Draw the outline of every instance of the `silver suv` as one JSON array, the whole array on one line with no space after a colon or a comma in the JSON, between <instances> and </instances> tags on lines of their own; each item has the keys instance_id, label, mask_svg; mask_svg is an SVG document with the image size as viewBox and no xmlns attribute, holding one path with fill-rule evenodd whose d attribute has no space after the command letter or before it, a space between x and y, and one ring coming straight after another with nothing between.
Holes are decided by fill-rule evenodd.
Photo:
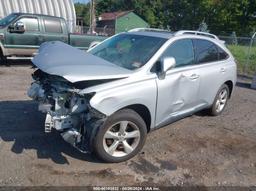
<instances>
[{"instance_id":1,"label":"silver suv","mask_svg":"<svg viewBox=\"0 0 256 191\"><path fill-rule=\"evenodd\" d=\"M49 132L53 129L59 131L64 139L82 152L92 152L105 161L110 162L119 162L127 160L136 155L143 147L148 132L171 123L201 110L207 110L210 114L215 116L221 114L224 109L236 83L236 64L233 57L222 41L212 34L193 31L179 31L174 33L153 29L137 29L113 36L92 48L87 53L60 42L51 42L43 44L40 48L38 54L33 60L33 64L38 68L33 74L34 81L28 91L28 95L35 100L39 101L39 110L46 113L45 132Z\"/></svg>"}]
</instances>

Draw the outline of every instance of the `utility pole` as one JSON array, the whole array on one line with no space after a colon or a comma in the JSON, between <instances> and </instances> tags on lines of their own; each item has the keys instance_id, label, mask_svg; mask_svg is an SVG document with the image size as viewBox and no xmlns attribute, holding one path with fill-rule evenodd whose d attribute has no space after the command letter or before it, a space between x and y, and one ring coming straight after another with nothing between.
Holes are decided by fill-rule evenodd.
<instances>
[{"instance_id":1,"label":"utility pole","mask_svg":"<svg viewBox=\"0 0 256 191\"><path fill-rule=\"evenodd\" d=\"M90 34L93 34L95 31L96 20L95 17L95 0L91 0L90 3Z\"/></svg>"}]
</instances>

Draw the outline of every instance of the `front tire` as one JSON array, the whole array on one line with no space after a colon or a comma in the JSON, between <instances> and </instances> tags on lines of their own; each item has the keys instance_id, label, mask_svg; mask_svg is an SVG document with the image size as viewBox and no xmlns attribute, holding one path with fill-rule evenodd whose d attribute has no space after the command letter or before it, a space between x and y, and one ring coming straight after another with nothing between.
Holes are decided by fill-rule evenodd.
<instances>
[{"instance_id":1,"label":"front tire","mask_svg":"<svg viewBox=\"0 0 256 191\"><path fill-rule=\"evenodd\" d=\"M215 116L217 116L221 114L225 108L227 104L229 97L230 92L229 87L225 84L223 84L218 91L218 92L216 96L213 104L211 108L209 109L210 115Z\"/></svg>"},{"instance_id":2,"label":"front tire","mask_svg":"<svg viewBox=\"0 0 256 191\"><path fill-rule=\"evenodd\" d=\"M0 49L0 65L7 65L8 64L7 61L6 57L4 56L3 55Z\"/></svg>"},{"instance_id":3,"label":"front tire","mask_svg":"<svg viewBox=\"0 0 256 191\"><path fill-rule=\"evenodd\" d=\"M113 163L125 161L131 158L137 154L142 148L144 144L146 139L147 131L146 125L144 121L139 114L134 111L130 109L125 109L119 111L115 113L106 120L103 125L99 130L94 140L93 147L94 145L94 151L97 156L106 162L115 162Z\"/></svg>"}]
</instances>

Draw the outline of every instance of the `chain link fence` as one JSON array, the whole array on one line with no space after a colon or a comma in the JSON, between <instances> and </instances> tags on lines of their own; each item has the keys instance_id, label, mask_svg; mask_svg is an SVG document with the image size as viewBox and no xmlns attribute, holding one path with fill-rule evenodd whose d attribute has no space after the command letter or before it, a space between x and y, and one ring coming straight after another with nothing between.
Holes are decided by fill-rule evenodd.
<instances>
[{"instance_id":1,"label":"chain link fence","mask_svg":"<svg viewBox=\"0 0 256 191\"><path fill-rule=\"evenodd\" d=\"M86 26L76 26L76 28L74 32L78 34L85 34L96 35L107 36L111 36L115 34L115 30L114 28L104 27L103 28L99 27L95 27L93 31L91 31L90 27Z\"/></svg>"},{"instance_id":2,"label":"chain link fence","mask_svg":"<svg viewBox=\"0 0 256 191\"><path fill-rule=\"evenodd\" d=\"M255 34L251 37L236 37L235 35L227 36L219 36L220 39L225 41L226 44L228 48L231 52L237 61L238 67L238 74L246 76L251 77L256 74L256 34Z\"/></svg>"}]
</instances>

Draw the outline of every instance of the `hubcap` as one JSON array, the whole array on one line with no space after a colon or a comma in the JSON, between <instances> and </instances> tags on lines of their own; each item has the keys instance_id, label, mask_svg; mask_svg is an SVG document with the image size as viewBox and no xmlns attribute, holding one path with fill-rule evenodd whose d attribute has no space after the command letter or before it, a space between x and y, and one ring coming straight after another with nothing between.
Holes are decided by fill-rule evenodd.
<instances>
[{"instance_id":1,"label":"hubcap","mask_svg":"<svg viewBox=\"0 0 256 191\"><path fill-rule=\"evenodd\" d=\"M140 139L140 133L139 129L137 125L129 121L121 121L117 123L116 123L109 128L106 132L103 138L103 146L105 151L110 155L116 157L122 157L127 155L131 153L138 146Z\"/></svg>"},{"instance_id":2,"label":"hubcap","mask_svg":"<svg viewBox=\"0 0 256 191\"><path fill-rule=\"evenodd\" d=\"M218 98L216 102L216 110L218 113L222 111L224 108L226 104L228 97L228 93L226 89L222 89L224 90L221 90L218 96Z\"/></svg>"}]
</instances>

